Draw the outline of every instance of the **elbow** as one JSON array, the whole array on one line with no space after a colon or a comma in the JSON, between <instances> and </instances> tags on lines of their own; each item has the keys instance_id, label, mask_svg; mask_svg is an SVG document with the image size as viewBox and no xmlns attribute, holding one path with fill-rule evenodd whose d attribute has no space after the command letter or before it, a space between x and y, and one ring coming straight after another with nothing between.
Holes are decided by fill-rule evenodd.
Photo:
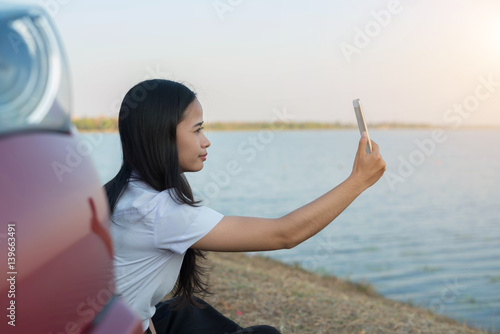
<instances>
[{"instance_id":1,"label":"elbow","mask_svg":"<svg viewBox=\"0 0 500 334\"><path fill-rule=\"evenodd\" d=\"M287 228L289 224L285 224L281 219L278 219L278 223L280 227L278 234L278 241L279 239L278 245L279 249L289 249L293 248L302 242L298 236L298 232L297 234L296 231Z\"/></svg>"},{"instance_id":2,"label":"elbow","mask_svg":"<svg viewBox=\"0 0 500 334\"><path fill-rule=\"evenodd\" d=\"M301 239L300 241L296 234L289 232L285 237L283 241L283 249L291 249L295 247L301 243L302 241Z\"/></svg>"},{"instance_id":3,"label":"elbow","mask_svg":"<svg viewBox=\"0 0 500 334\"><path fill-rule=\"evenodd\" d=\"M286 240L283 244L283 248L281 249L291 249L298 245L299 243L296 242L292 240Z\"/></svg>"}]
</instances>

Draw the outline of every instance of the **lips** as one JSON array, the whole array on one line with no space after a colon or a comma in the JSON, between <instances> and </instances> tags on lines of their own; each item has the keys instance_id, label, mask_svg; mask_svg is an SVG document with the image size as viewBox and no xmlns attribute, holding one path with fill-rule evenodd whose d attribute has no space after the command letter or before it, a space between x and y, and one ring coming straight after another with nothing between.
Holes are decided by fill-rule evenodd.
<instances>
[{"instance_id":1,"label":"lips","mask_svg":"<svg viewBox=\"0 0 500 334\"><path fill-rule=\"evenodd\" d=\"M207 154L203 154L205 155L201 155L199 156L202 160L206 160L207 156Z\"/></svg>"}]
</instances>

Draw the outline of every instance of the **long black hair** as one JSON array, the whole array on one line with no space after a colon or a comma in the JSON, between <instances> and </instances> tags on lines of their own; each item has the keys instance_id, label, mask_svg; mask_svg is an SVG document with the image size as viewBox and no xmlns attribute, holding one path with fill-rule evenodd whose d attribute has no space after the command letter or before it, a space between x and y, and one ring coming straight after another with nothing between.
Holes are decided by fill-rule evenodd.
<instances>
[{"instance_id":1,"label":"long black hair","mask_svg":"<svg viewBox=\"0 0 500 334\"><path fill-rule=\"evenodd\" d=\"M118 124L123 153L123 160L122 165L117 175L104 186L107 194L111 213L113 212L120 197L131 179L137 179L144 182L159 192L172 188L175 194L170 193L173 200L180 204L186 204L192 206L198 206L200 202L194 200L192 191L188 182L180 168L176 138L176 127L185 117L185 110L196 98L196 94L183 84L169 80L153 79L141 82L130 89L125 96L120 108ZM205 279L206 269L200 265L198 259L205 259L204 253L198 250L188 249L185 255L177 282L172 292L176 299L177 308L190 304L199 306L193 297L194 294L209 293Z\"/></svg>"}]
</instances>

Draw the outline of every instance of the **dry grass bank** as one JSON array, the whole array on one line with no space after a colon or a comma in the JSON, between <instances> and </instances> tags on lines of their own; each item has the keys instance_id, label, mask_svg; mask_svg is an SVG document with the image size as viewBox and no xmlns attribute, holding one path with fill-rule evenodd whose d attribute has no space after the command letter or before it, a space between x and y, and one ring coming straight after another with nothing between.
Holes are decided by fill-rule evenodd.
<instances>
[{"instance_id":1,"label":"dry grass bank","mask_svg":"<svg viewBox=\"0 0 500 334\"><path fill-rule=\"evenodd\" d=\"M343 281L334 277L323 277L262 257L251 257L237 253L210 253L208 257L212 266L210 281L214 295L204 299L225 315L243 326L262 324L271 325L281 330L283 334L292 333L431 333L488 333L467 326L458 322L406 304L388 300L379 296L368 287Z\"/></svg>"}]
</instances>

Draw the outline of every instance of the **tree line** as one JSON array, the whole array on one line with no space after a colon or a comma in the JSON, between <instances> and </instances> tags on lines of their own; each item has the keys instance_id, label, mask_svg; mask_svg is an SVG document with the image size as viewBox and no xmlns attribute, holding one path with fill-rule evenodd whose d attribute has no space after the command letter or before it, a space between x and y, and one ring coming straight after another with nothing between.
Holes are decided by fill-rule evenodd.
<instances>
[{"instance_id":1,"label":"tree line","mask_svg":"<svg viewBox=\"0 0 500 334\"><path fill-rule=\"evenodd\" d=\"M260 129L283 130L335 129L357 129L356 124L348 124L337 122L332 123L310 122L276 122L272 123L268 122L215 122L204 124L205 130L224 131L262 130ZM93 117L73 118L72 122L79 131L94 131L109 132L118 131L118 118L104 117ZM368 124L368 129L422 128L431 128L434 126L427 124L386 123L379 123L375 124Z\"/></svg>"}]
</instances>

